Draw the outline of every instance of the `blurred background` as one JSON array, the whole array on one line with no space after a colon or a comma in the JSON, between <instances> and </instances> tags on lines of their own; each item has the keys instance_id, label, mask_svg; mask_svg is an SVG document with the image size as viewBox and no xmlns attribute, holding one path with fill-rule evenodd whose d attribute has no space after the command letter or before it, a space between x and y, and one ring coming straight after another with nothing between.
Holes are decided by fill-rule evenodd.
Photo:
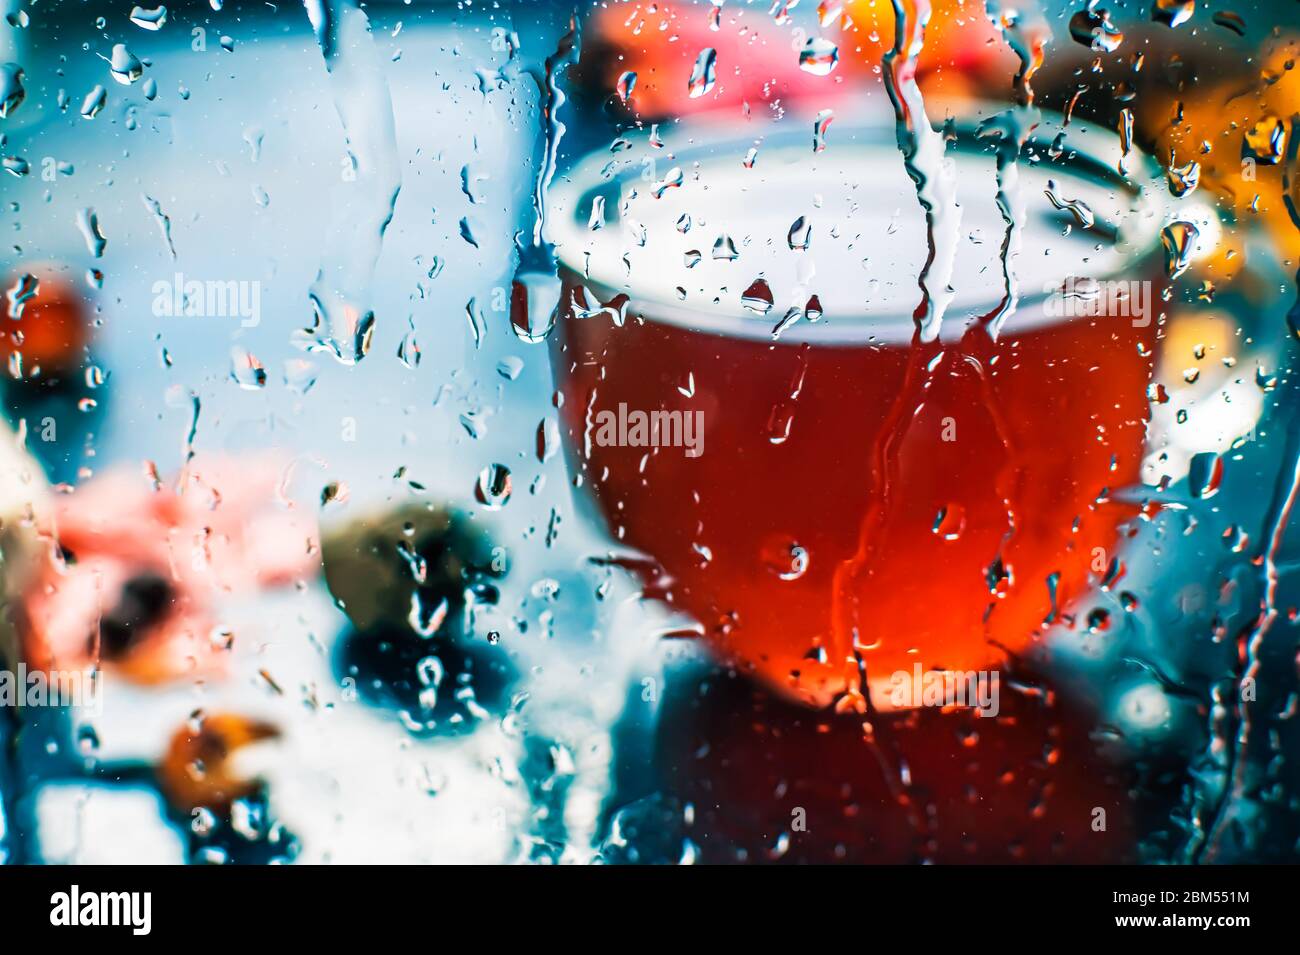
<instances>
[{"instance_id":1,"label":"blurred background","mask_svg":"<svg viewBox=\"0 0 1300 955\"><path fill-rule=\"evenodd\" d=\"M928 714L891 728L908 757L884 771L857 715L788 701L721 656L593 507L564 436L554 351L520 307L521 287L543 303L556 269L547 193L569 189L584 158L611 161L706 115L730 117L727 138L813 137L816 117L833 109L827 149L858 114L889 118L881 61L894 42L895 13L888 2L365 3L173 2L164 7L2 0L0 102L5 280L3 510L4 664L100 674L98 700L0 708L0 858L7 862L269 862L1294 861L1300 850L1296 536L1290 527L1300 462L1296 350L1298 4L1040 2L1035 9L935 0L915 76L936 130L964 103L1026 104L1016 77L1030 61L1036 108L1125 137L1166 201L1198 202L1206 242L1157 303L1141 482L1112 492L1135 506L1120 563L1097 572L1098 606L1043 626L994 728L964 715ZM713 79L693 81L704 49L717 51ZM815 822L791 829L792 807Z\"/></svg>"}]
</instances>

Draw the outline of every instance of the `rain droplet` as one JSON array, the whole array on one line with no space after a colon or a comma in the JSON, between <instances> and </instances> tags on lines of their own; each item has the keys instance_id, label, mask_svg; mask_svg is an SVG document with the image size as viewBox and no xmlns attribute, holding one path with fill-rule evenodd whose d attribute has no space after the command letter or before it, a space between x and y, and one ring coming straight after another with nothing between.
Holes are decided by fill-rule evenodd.
<instances>
[{"instance_id":1,"label":"rain droplet","mask_svg":"<svg viewBox=\"0 0 1300 955\"><path fill-rule=\"evenodd\" d=\"M411 603L408 615L408 623L416 634L427 639L435 635L445 622L449 609L448 600L444 597L436 601L422 597L420 591L416 590L411 595ZM422 683L427 686L436 686L441 680L441 665L437 658L431 657L421 661L418 674Z\"/></svg>"},{"instance_id":2,"label":"rain droplet","mask_svg":"<svg viewBox=\"0 0 1300 955\"><path fill-rule=\"evenodd\" d=\"M824 28L832 25L843 14L843 3L839 0L821 0L818 6L817 10L820 26Z\"/></svg>"},{"instance_id":3,"label":"rain droplet","mask_svg":"<svg viewBox=\"0 0 1300 955\"><path fill-rule=\"evenodd\" d=\"M100 228L98 218L93 208L87 207L78 212L76 221L77 226L85 241L88 249L95 258L101 258L106 245L106 240Z\"/></svg>"},{"instance_id":4,"label":"rain droplet","mask_svg":"<svg viewBox=\"0 0 1300 955\"><path fill-rule=\"evenodd\" d=\"M522 372L525 362L516 356L507 356L499 361L497 365L497 373L507 380L512 381L516 380Z\"/></svg>"},{"instance_id":5,"label":"rain droplet","mask_svg":"<svg viewBox=\"0 0 1300 955\"><path fill-rule=\"evenodd\" d=\"M1067 211L1073 216L1077 224L1084 228L1089 228L1094 224L1095 218L1094 214L1088 205L1081 200L1066 200L1059 195L1058 188L1054 180L1048 179L1044 193L1055 209Z\"/></svg>"},{"instance_id":6,"label":"rain droplet","mask_svg":"<svg viewBox=\"0 0 1300 955\"><path fill-rule=\"evenodd\" d=\"M320 499L322 507L334 503L341 504L345 503L350 495L350 490L345 482L337 481L327 483L322 490Z\"/></svg>"},{"instance_id":7,"label":"rain droplet","mask_svg":"<svg viewBox=\"0 0 1300 955\"><path fill-rule=\"evenodd\" d=\"M603 228L605 220L605 195L597 195L593 198L588 223L588 227L589 231L597 231Z\"/></svg>"},{"instance_id":8,"label":"rain droplet","mask_svg":"<svg viewBox=\"0 0 1300 955\"><path fill-rule=\"evenodd\" d=\"M946 541L954 541L958 539L964 530L966 521L964 508L959 504L949 504L939 509L932 529L934 533Z\"/></svg>"},{"instance_id":9,"label":"rain droplet","mask_svg":"<svg viewBox=\"0 0 1300 955\"><path fill-rule=\"evenodd\" d=\"M267 381L267 374L261 362L250 352L238 346L234 346L231 350L232 369L230 377L242 388L248 390L257 390L263 388Z\"/></svg>"},{"instance_id":10,"label":"rain droplet","mask_svg":"<svg viewBox=\"0 0 1300 955\"><path fill-rule=\"evenodd\" d=\"M16 320L21 318L25 304L39 292L39 280L31 274L26 274L17 279L13 287L7 291L6 295L9 302L8 314L9 318Z\"/></svg>"},{"instance_id":11,"label":"rain droplet","mask_svg":"<svg viewBox=\"0 0 1300 955\"><path fill-rule=\"evenodd\" d=\"M142 193L141 198L145 206L155 221L171 259L176 259L176 252L171 233L171 220L163 211L159 202L151 197Z\"/></svg>"},{"instance_id":12,"label":"rain droplet","mask_svg":"<svg viewBox=\"0 0 1300 955\"><path fill-rule=\"evenodd\" d=\"M1202 452L1193 456L1190 462L1188 477L1189 488L1193 497L1200 499L1207 499L1214 496L1220 488L1224 471L1222 458L1216 452Z\"/></svg>"},{"instance_id":13,"label":"rain droplet","mask_svg":"<svg viewBox=\"0 0 1300 955\"><path fill-rule=\"evenodd\" d=\"M1088 615L1086 622L1087 631L1093 633L1104 632L1110 629L1110 613L1104 608L1097 607L1093 609Z\"/></svg>"},{"instance_id":14,"label":"rain droplet","mask_svg":"<svg viewBox=\"0 0 1300 955\"><path fill-rule=\"evenodd\" d=\"M421 359L421 352L417 341L415 327L410 327L402 339L397 350L397 357L406 368L414 370L418 367Z\"/></svg>"},{"instance_id":15,"label":"rain droplet","mask_svg":"<svg viewBox=\"0 0 1300 955\"><path fill-rule=\"evenodd\" d=\"M810 296L804 307L804 316L807 321L815 323L821 319L823 315L823 309L818 296L815 294Z\"/></svg>"},{"instance_id":16,"label":"rain droplet","mask_svg":"<svg viewBox=\"0 0 1300 955\"><path fill-rule=\"evenodd\" d=\"M105 106L107 99L106 89L97 83L84 99L79 113L82 117L88 119L94 119Z\"/></svg>"},{"instance_id":17,"label":"rain droplet","mask_svg":"<svg viewBox=\"0 0 1300 955\"><path fill-rule=\"evenodd\" d=\"M1162 228L1161 237L1166 273L1170 279L1177 278L1188 268L1192 249L1200 233L1195 225L1184 221L1174 221Z\"/></svg>"},{"instance_id":18,"label":"rain droplet","mask_svg":"<svg viewBox=\"0 0 1300 955\"><path fill-rule=\"evenodd\" d=\"M835 69L839 58L838 49L835 43L820 37L810 37L800 53L799 58L799 65L804 71L814 75L823 76L827 75Z\"/></svg>"},{"instance_id":19,"label":"rain droplet","mask_svg":"<svg viewBox=\"0 0 1300 955\"><path fill-rule=\"evenodd\" d=\"M653 185L652 189L652 193L656 199L660 199L670 189L676 188L681 186L684 180L684 175L680 167L673 167L668 172L663 180Z\"/></svg>"},{"instance_id":20,"label":"rain droplet","mask_svg":"<svg viewBox=\"0 0 1300 955\"><path fill-rule=\"evenodd\" d=\"M826 132L834 117L834 110L824 109L817 114L814 123L813 152L818 153L824 151L826 147Z\"/></svg>"},{"instance_id":21,"label":"rain droplet","mask_svg":"<svg viewBox=\"0 0 1300 955\"><path fill-rule=\"evenodd\" d=\"M1121 151L1121 156L1117 165L1117 170L1122 175L1127 175L1128 165L1128 159L1133 147L1134 114L1131 108L1125 108L1120 111L1118 127Z\"/></svg>"},{"instance_id":22,"label":"rain droplet","mask_svg":"<svg viewBox=\"0 0 1300 955\"><path fill-rule=\"evenodd\" d=\"M772 330L771 335L773 340L777 340L785 331L799 320L803 316L803 312L797 307L791 307Z\"/></svg>"},{"instance_id":23,"label":"rain droplet","mask_svg":"<svg viewBox=\"0 0 1300 955\"><path fill-rule=\"evenodd\" d=\"M307 351L322 351L332 354L341 364L352 365L366 356L369 352L373 339L374 313L370 311L362 312L350 302L339 302L333 319L327 318L323 302L313 293L308 295L313 311L313 327L298 331L293 338L293 343ZM329 333L320 334L328 327Z\"/></svg>"},{"instance_id":24,"label":"rain droplet","mask_svg":"<svg viewBox=\"0 0 1300 955\"><path fill-rule=\"evenodd\" d=\"M765 314L770 311L774 304L772 292L766 280L760 277L752 282L748 288L741 294L741 303L746 309L759 314Z\"/></svg>"},{"instance_id":25,"label":"rain droplet","mask_svg":"<svg viewBox=\"0 0 1300 955\"><path fill-rule=\"evenodd\" d=\"M705 48L698 56L693 67L688 83L688 93L690 98L698 98L708 93L714 86L716 79L716 51L712 48Z\"/></svg>"},{"instance_id":26,"label":"rain droplet","mask_svg":"<svg viewBox=\"0 0 1300 955\"><path fill-rule=\"evenodd\" d=\"M637 81L637 74L632 71L626 71L621 74L616 85L616 91L619 98L622 103L627 104L629 101L635 89Z\"/></svg>"},{"instance_id":27,"label":"rain droplet","mask_svg":"<svg viewBox=\"0 0 1300 955\"><path fill-rule=\"evenodd\" d=\"M1212 22L1233 32L1240 37L1244 37L1246 32L1246 26L1243 18L1238 14L1232 11L1215 11L1212 16Z\"/></svg>"},{"instance_id":28,"label":"rain droplet","mask_svg":"<svg viewBox=\"0 0 1300 955\"><path fill-rule=\"evenodd\" d=\"M1174 165L1171 156L1171 164L1167 170L1167 181L1171 193L1175 198L1180 198L1194 191L1199 183L1201 167L1197 161L1191 161L1181 166Z\"/></svg>"},{"instance_id":29,"label":"rain droplet","mask_svg":"<svg viewBox=\"0 0 1300 955\"><path fill-rule=\"evenodd\" d=\"M1162 23L1172 28L1176 27L1187 21L1192 16L1195 9L1195 0L1154 0L1151 12L1151 19L1155 22Z\"/></svg>"},{"instance_id":30,"label":"rain droplet","mask_svg":"<svg viewBox=\"0 0 1300 955\"><path fill-rule=\"evenodd\" d=\"M811 223L803 216L799 216L789 228L787 239L789 248L796 251L805 251L809 248L811 237Z\"/></svg>"},{"instance_id":31,"label":"rain droplet","mask_svg":"<svg viewBox=\"0 0 1300 955\"><path fill-rule=\"evenodd\" d=\"M539 423L536 435L536 456L540 462L545 463L553 458L560 448L560 436L558 426L553 419L546 418Z\"/></svg>"},{"instance_id":32,"label":"rain droplet","mask_svg":"<svg viewBox=\"0 0 1300 955\"><path fill-rule=\"evenodd\" d=\"M149 9L134 5L129 15L131 22L140 28L152 31L158 31L164 26L167 20L167 8L161 5L155 8Z\"/></svg>"},{"instance_id":33,"label":"rain droplet","mask_svg":"<svg viewBox=\"0 0 1300 955\"><path fill-rule=\"evenodd\" d=\"M1245 132L1242 150L1243 158L1251 158L1268 165L1275 165L1280 161L1284 151L1286 133L1284 125L1278 117L1270 115L1258 121Z\"/></svg>"},{"instance_id":34,"label":"rain droplet","mask_svg":"<svg viewBox=\"0 0 1300 955\"><path fill-rule=\"evenodd\" d=\"M143 76L144 67L140 60L128 50L125 44L114 44L109 60L111 77L121 85L131 85Z\"/></svg>"},{"instance_id":35,"label":"rain droplet","mask_svg":"<svg viewBox=\"0 0 1300 955\"><path fill-rule=\"evenodd\" d=\"M521 272L517 273L512 283L510 315L512 328L517 338L532 345L545 341L558 319L559 297L559 282L554 274L539 272Z\"/></svg>"},{"instance_id":36,"label":"rain droplet","mask_svg":"<svg viewBox=\"0 0 1300 955\"><path fill-rule=\"evenodd\" d=\"M0 64L0 118L6 118L16 110L24 100L26 93L24 83L25 74L22 68L17 63L7 62Z\"/></svg>"},{"instance_id":37,"label":"rain droplet","mask_svg":"<svg viewBox=\"0 0 1300 955\"><path fill-rule=\"evenodd\" d=\"M481 470L475 488L476 500L490 510L498 510L509 501L512 491L512 479L510 469L500 464L491 464Z\"/></svg>"}]
</instances>

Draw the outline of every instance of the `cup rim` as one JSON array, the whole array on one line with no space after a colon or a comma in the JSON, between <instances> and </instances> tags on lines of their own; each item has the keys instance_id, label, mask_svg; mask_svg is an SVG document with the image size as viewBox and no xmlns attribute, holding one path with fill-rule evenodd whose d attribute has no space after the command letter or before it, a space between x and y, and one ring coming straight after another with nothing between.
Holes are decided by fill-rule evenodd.
<instances>
[{"instance_id":1,"label":"cup rim","mask_svg":"<svg viewBox=\"0 0 1300 955\"><path fill-rule=\"evenodd\" d=\"M829 314L817 322L799 321L776 338L770 321L757 321L740 311L712 310L682 304L655 290L651 282L628 285L626 278L578 264L591 236L581 212L590 208L596 196L617 188L639 170L632 163L611 175L607 148L582 156L552 187L546 238L556 246L558 264L566 277L591 289L602 302L622 293L629 297L629 309L648 321L773 344L882 345L910 341L916 326L911 315L893 309L872 315L869 321L837 321ZM1162 185L1164 172L1152 156L1135 149L1129 152L1130 173L1125 177L1116 170L1122 153L1119 135L1104 126L1043 112L1025 147L1043 155L1062 133L1065 150L1052 161L1066 174L1123 191L1132 201L1132 208L1117 221L1101 220L1097 231L1119 251L1123 265L1090 278L1103 282L1134 269L1147 276L1160 268L1151 261L1160 257L1160 232L1166 224L1180 218L1202 227L1220 219L1213 206L1195 194L1176 201ZM715 132L719 121L706 115L678 123L673 134L692 144L673 151L673 163L686 168L695 160L712 159L721 149L752 145L753 138ZM1005 103L981 102L965 105L950 127L955 136L947 154L988 155L988 140L978 136L980 122L1011 107ZM837 150L866 152L897 149L893 124L860 123L842 127ZM1041 306L1053 291L1021 290L1017 309L1004 328L1010 334L1075 320L1049 315ZM961 318L951 310L941 329L942 340L955 340L998 304L994 298L982 305L961 305ZM807 146L805 128L765 132L765 149Z\"/></svg>"}]
</instances>

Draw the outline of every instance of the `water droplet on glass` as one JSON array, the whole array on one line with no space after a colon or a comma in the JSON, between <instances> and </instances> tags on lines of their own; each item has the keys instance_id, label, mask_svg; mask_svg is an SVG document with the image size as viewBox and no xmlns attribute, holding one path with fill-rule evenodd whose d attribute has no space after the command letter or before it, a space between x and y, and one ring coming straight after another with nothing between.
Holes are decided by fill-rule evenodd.
<instances>
[{"instance_id":1,"label":"water droplet on glass","mask_svg":"<svg viewBox=\"0 0 1300 955\"><path fill-rule=\"evenodd\" d=\"M824 151L826 147L826 132L834 117L834 110L824 109L819 112L814 121L813 151L816 153Z\"/></svg>"},{"instance_id":2,"label":"water droplet on glass","mask_svg":"<svg viewBox=\"0 0 1300 955\"><path fill-rule=\"evenodd\" d=\"M842 0L821 0L817 9L819 24L824 28L832 25L843 15L843 5Z\"/></svg>"},{"instance_id":3,"label":"water droplet on glass","mask_svg":"<svg viewBox=\"0 0 1300 955\"><path fill-rule=\"evenodd\" d=\"M809 248L811 237L811 223L803 216L799 216L789 228L787 239L789 248L796 251L805 251Z\"/></svg>"},{"instance_id":4,"label":"water droplet on glass","mask_svg":"<svg viewBox=\"0 0 1300 955\"><path fill-rule=\"evenodd\" d=\"M267 379L267 374L261 362L250 352L238 346L234 346L231 350L232 367L230 376L241 388L249 390L258 390L265 386Z\"/></svg>"},{"instance_id":5,"label":"water droplet on glass","mask_svg":"<svg viewBox=\"0 0 1300 955\"><path fill-rule=\"evenodd\" d=\"M777 340L785 331L803 317L803 313L798 307L791 307L772 330L771 335L773 340Z\"/></svg>"},{"instance_id":6,"label":"water droplet on glass","mask_svg":"<svg viewBox=\"0 0 1300 955\"><path fill-rule=\"evenodd\" d=\"M1188 268L1193 247L1199 235L1199 230L1191 223L1182 220L1169 223L1161 230L1161 240L1163 249L1166 274L1171 279L1177 278Z\"/></svg>"},{"instance_id":7,"label":"water droplet on glass","mask_svg":"<svg viewBox=\"0 0 1300 955\"><path fill-rule=\"evenodd\" d=\"M16 280L14 286L5 292L8 302L8 317L17 320L21 318L26 303L38 294L39 286L39 280L31 274L25 274Z\"/></svg>"},{"instance_id":8,"label":"water droplet on glass","mask_svg":"<svg viewBox=\"0 0 1300 955\"><path fill-rule=\"evenodd\" d=\"M24 83L25 74L22 68L17 63L7 62L0 64L0 118L7 118L21 105L25 98L26 93Z\"/></svg>"},{"instance_id":9,"label":"water droplet on glass","mask_svg":"<svg viewBox=\"0 0 1300 955\"><path fill-rule=\"evenodd\" d=\"M411 594L411 603L408 615L408 622L412 630L418 635L425 638L435 635L445 622L449 609L448 600L444 597L437 599L422 596L418 589ZM440 678L425 679L422 674L421 681L427 685L437 686ZM425 658L435 662L437 658Z\"/></svg>"},{"instance_id":10,"label":"water droplet on glass","mask_svg":"<svg viewBox=\"0 0 1300 955\"><path fill-rule=\"evenodd\" d=\"M167 20L167 9L164 5L153 8L144 8L140 6L134 6L129 15L131 22L137 26L150 31L158 31L164 26Z\"/></svg>"},{"instance_id":11,"label":"water droplet on glass","mask_svg":"<svg viewBox=\"0 0 1300 955\"><path fill-rule=\"evenodd\" d=\"M1245 132L1242 150L1244 158L1251 158L1268 165L1276 165L1281 159L1284 151L1286 131L1283 122L1276 116L1270 115L1257 121Z\"/></svg>"},{"instance_id":12,"label":"water droplet on glass","mask_svg":"<svg viewBox=\"0 0 1300 955\"><path fill-rule=\"evenodd\" d=\"M413 370L418 367L421 359L421 352L417 341L415 327L410 327L402 339L397 350L397 357L405 367Z\"/></svg>"},{"instance_id":13,"label":"water droplet on glass","mask_svg":"<svg viewBox=\"0 0 1300 955\"><path fill-rule=\"evenodd\" d=\"M619 98L622 103L627 104L634 92L637 81L637 74L631 71L627 71L622 73L618 79L616 86L616 91Z\"/></svg>"},{"instance_id":14,"label":"water droplet on glass","mask_svg":"<svg viewBox=\"0 0 1300 955\"><path fill-rule=\"evenodd\" d=\"M121 85L131 85L143 76L144 67L140 60L128 50L125 44L114 44L109 60L111 77Z\"/></svg>"},{"instance_id":15,"label":"water droplet on glass","mask_svg":"<svg viewBox=\"0 0 1300 955\"><path fill-rule=\"evenodd\" d=\"M105 106L107 99L107 91L102 85L96 84L84 99L79 113L82 117L88 119L94 119Z\"/></svg>"},{"instance_id":16,"label":"water droplet on glass","mask_svg":"<svg viewBox=\"0 0 1300 955\"><path fill-rule=\"evenodd\" d=\"M932 529L935 534L946 541L955 541L960 537L965 528L965 509L959 504L950 504L943 507L938 511Z\"/></svg>"},{"instance_id":17,"label":"water droplet on glass","mask_svg":"<svg viewBox=\"0 0 1300 955\"><path fill-rule=\"evenodd\" d=\"M746 309L759 314L766 314L770 311L774 304L772 292L766 280L760 277L752 282L746 290L741 294L741 303Z\"/></svg>"},{"instance_id":18,"label":"water droplet on glass","mask_svg":"<svg viewBox=\"0 0 1300 955\"><path fill-rule=\"evenodd\" d=\"M78 212L76 220L77 226L82 235L91 254L96 258L101 258L106 245L106 239L101 231L97 215L93 208L86 207Z\"/></svg>"},{"instance_id":19,"label":"water droplet on glass","mask_svg":"<svg viewBox=\"0 0 1300 955\"><path fill-rule=\"evenodd\" d=\"M1171 164L1167 170L1167 179L1170 191L1173 196L1180 198L1194 191L1199 183L1201 167L1198 162L1192 161L1180 166L1174 164L1171 156Z\"/></svg>"},{"instance_id":20,"label":"water droplet on glass","mask_svg":"<svg viewBox=\"0 0 1300 955\"><path fill-rule=\"evenodd\" d=\"M1099 607L1090 611L1086 620L1086 628L1088 632L1093 633L1106 632L1110 627L1110 613L1104 608Z\"/></svg>"},{"instance_id":21,"label":"water droplet on glass","mask_svg":"<svg viewBox=\"0 0 1300 955\"><path fill-rule=\"evenodd\" d=\"M475 488L476 500L490 510L497 510L504 506L510 498L512 491L512 479L510 469L500 464L491 464L481 470Z\"/></svg>"},{"instance_id":22,"label":"water droplet on glass","mask_svg":"<svg viewBox=\"0 0 1300 955\"><path fill-rule=\"evenodd\" d=\"M1123 42L1124 35L1112 21L1109 11L1092 9L1091 4L1088 8L1075 13L1069 22L1070 35L1078 42L1094 51L1107 53L1115 51Z\"/></svg>"},{"instance_id":23,"label":"water droplet on glass","mask_svg":"<svg viewBox=\"0 0 1300 955\"><path fill-rule=\"evenodd\" d=\"M670 189L676 188L681 186L684 180L684 175L682 170L678 167L673 167L668 172L663 179L652 186L652 193L656 199L662 198L665 193Z\"/></svg>"},{"instance_id":24,"label":"water droplet on glass","mask_svg":"<svg viewBox=\"0 0 1300 955\"><path fill-rule=\"evenodd\" d=\"M1188 20L1193 15L1195 8L1195 0L1154 0L1151 11L1151 19L1155 22L1162 23L1172 28L1180 25Z\"/></svg>"},{"instance_id":25,"label":"water droplet on glass","mask_svg":"<svg viewBox=\"0 0 1300 955\"><path fill-rule=\"evenodd\" d=\"M1134 113L1131 108L1125 108L1120 111L1119 121L1117 129L1120 140L1121 155L1116 170L1122 175L1127 175L1128 167L1128 160L1133 148Z\"/></svg>"},{"instance_id":26,"label":"water droplet on glass","mask_svg":"<svg viewBox=\"0 0 1300 955\"><path fill-rule=\"evenodd\" d=\"M823 315L823 309L818 296L815 294L810 296L805 305L804 310L804 316L807 321L815 323L821 319Z\"/></svg>"},{"instance_id":27,"label":"water droplet on glass","mask_svg":"<svg viewBox=\"0 0 1300 955\"><path fill-rule=\"evenodd\" d=\"M713 88L716 78L716 51L712 48L705 48L699 54L692 69L688 82L688 93L691 98L697 98L706 94Z\"/></svg>"},{"instance_id":28,"label":"water droplet on glass","mask_svg":"<svg viewBox=\"0 0 1300 955\"><path fill-rule=\"evenodd\" d=\"M1240 37L1244 37L1246 33L1246 25L1243 17L1236 12L1219 10L1212 14L1212 22L1231 31Z\"/></svg>"},{"instance_id":29,"label":"water droplet on glass","mask_svg":"<svg viewBox=\"0 0 1300 955\"><path fill-rule=\"evenodd\" d=\"M1224 468L1221 456L1214 452L1202 452L1193 456L1189 464L1188 481L1192 496L1199 499L1208 499L1218 492L1223 478Z\"/></svg>"},{"instance_id":30,"label":"water droplet on glass","mask_svg":"<svg viewBox=\"0 0 1300 955\"><path fill-rule=\"evenodd\" d=\"M1044 192L1054 208L1069 212L1081 228L1090 228L1094 224L1095 218L1094 214L1089 206L1081 200L1068 200L1061 197L1056 184L1054 180L1048 179Z\"/></svg>"},{"instance_id":31,"label":"water droplet on glass","mask_svg":"<svg viewBox=\"0 0 1300 955\"><path fill-rule=\"evenodd\" d=\"M555 274L543 271L522 271L517 273L512 283L510 310L511 324L516 337L525 342L532 344L540 343L546 339L558 319L560 284Z\"/></svg>"},{"instance_id":32,"label":"water droplet on glass","mask_svg":"<svg viewBox=\"0 0 1300 955\"><path fill-rule=\"evenodd\" d=\"M814 75L823 76L827 75L835 69L839 58L838 49L835 43L820 37L810 37L799 55L799 65L804 71Z\"/></svg>"},{"instance_id":33,"label":"water droplet on glass","mask_svg":"<svg viewBox=\"0 0 1300 955\"><path fill-rule=\"evenodd\" d=\"M341 481L334 481L326 484L321 493L320 500L322 506L346 503L350 495L350 490L347 484Z\"/></svg>"}]
</instances>

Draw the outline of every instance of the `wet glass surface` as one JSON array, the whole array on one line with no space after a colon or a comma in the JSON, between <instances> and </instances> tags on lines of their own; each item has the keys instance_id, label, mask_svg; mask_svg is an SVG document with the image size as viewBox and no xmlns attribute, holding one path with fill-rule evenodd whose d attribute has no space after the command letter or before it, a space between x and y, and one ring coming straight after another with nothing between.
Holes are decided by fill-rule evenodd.
<instances>
[{"instance_id":1,"label":"wet glass surface","mask_svg":"<svg viewBox=\"0 0 1300 955\"><path fill-rule=\"evenodd\" d=\"M4 414L0 445L0 859L9 862L1293 862L1300 841L1295 498L1300 482L1295 366L1298 268L1296 11L1280 1L1237 11L1166 1L1108 11L1082 3L678 0L652 3L179 3L153 7L5 0L0 42Z\"/></svg>"}]
</instances>

